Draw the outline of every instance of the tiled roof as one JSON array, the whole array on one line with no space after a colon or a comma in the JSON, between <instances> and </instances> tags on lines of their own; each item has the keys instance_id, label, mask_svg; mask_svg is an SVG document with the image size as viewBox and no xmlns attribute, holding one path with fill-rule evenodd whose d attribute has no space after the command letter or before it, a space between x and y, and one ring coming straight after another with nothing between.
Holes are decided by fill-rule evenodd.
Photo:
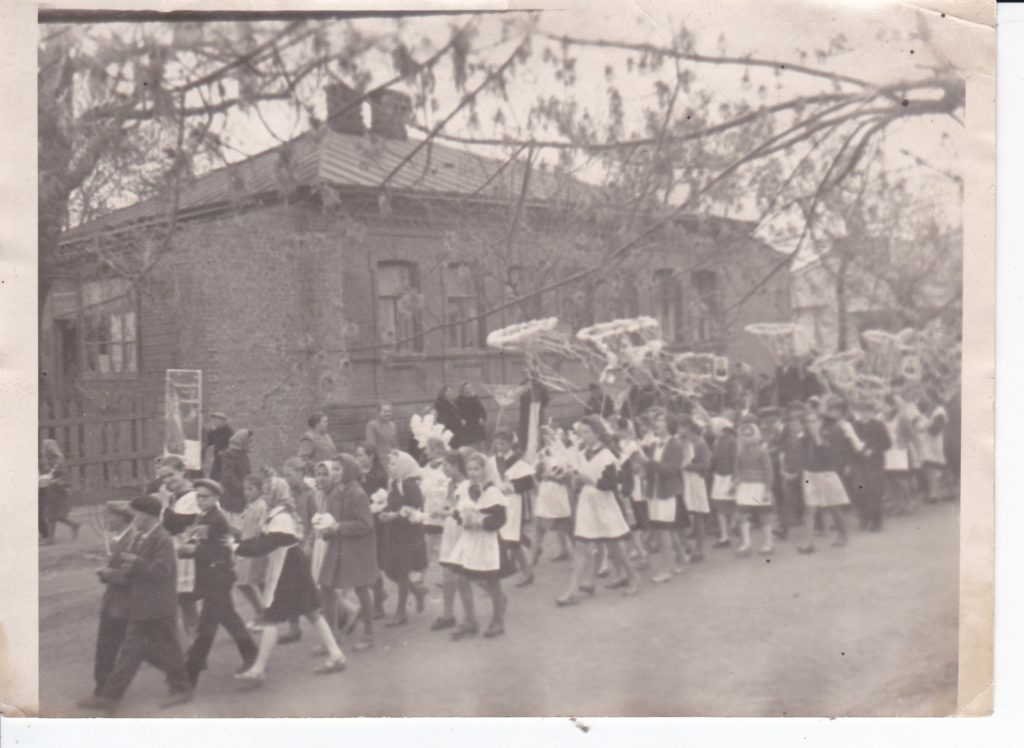
<instances>
[{"instance_id":1,"label":"tiled roof","mask_svg":"<svg viewBox=\"0 0 1024 748\"><path fill-rule=\"evenodd\" d=\"M216 169L196 179L181 190L179 197L179 212L236 201L247 195L272 192L288 181L297 186L329 185L342 188L380 188L391 173L422 141L385 139L374 135L360 136L340 133L324 128L234 164ZM525 168L522 157L503 168L503 161L435 142L422 147L388 182L388 189L427 195L474 196L495 200L518 200ZM531 172L527 199L534 203L557 200L600 199L600 188L553 172L539 163ZM98 229L122 225L163 213L166 203L154 197L118 210L67 231L64 239L72 240Z\"/></svg>"}]
</instances>

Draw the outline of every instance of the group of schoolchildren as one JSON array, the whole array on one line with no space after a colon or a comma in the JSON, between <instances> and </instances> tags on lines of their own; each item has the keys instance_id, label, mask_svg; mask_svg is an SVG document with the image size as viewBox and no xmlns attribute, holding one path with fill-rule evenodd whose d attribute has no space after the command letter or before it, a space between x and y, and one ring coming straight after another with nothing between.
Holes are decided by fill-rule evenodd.
<instances>
[{"instance_id":1,"label":"group of schoolchildren","mask_svg":"<svg viewBox=\"0 0 1024 748\"><path fill-rule=\"evenodd\" d=\"M735 547L737 555L773 553L775 542L795 533L800 553L813 553L815 537L833 531L837 547L848 542L843 508L852 502L863 530L881 531L885 495L896 494L895 511L907 510L915 490L916 470L924 470L927 502L956 495L941 460L942 407L919 409L891 395L881 413L872 402L828 397L786 407L710 415L692 403L675 412L655 404L633 418L587 414L567 432L550 423L542 427L536 455L522 455L512 429L496 429L489 456L474 445L453 449L439 436L424 441L421 463L399 448L381 456L371 442L360 443L351 455L290 457L280 472L267 468L243 478L245 506L224 509L225 485L210 479L189 480L179 457L161 459L157 483L145 497L107 504L110 553L99 578L106 586L96 653L96 691L81 707L112 710L145 660L164 671L172 693L165 707L190 700L220 625L234 638L241 662L235 677L244 689L263 686L273 648L301 639L300 617L308 619L319 642L312 654L324 658L315 673L342 672L347 661L338 643L342 635L356 632L353 649L372 648L374 621L385 617L385 577L396 587L397 602L387 627L407 624L410 597L422 613L427 592L423 576L432 557L439 563L442 611L429 628L448 631L452 641L504 635L508 598L501 581L518 573L517 588L531 585L549 535L558 545L552 561L572 561L566 589L554 600L559 607L573 606L596 594L597 578L608 577L607 587L629 597L638 593L640 573L650 570L650 582L662 585L704 556L706 534L715 548ZM473 585L489 596L491 617L485 628L478 623ZM253 613L247 626L235 606L235 587ZM181 649L179 620L192 643Z\"/></svg>"}]
</instances>

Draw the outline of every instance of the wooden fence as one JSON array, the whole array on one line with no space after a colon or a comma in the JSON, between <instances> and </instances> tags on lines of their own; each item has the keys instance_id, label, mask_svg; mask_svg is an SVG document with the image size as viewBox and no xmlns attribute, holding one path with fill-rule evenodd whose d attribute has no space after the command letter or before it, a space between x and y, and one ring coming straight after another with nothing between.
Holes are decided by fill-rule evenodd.
<instances>
[{"instance_id":1,"label":"wooden fence","mask_svg":"<svg viewBox=\"0 0 1024 748\"><path fill-rule=\"evenodd\" d=\"M82 400L57 400L40 403L39 439L54 438L64 451L73 492L88 493L109 489L142 487L153 476L154 460L161 449L152 426L154 416L146 410L140 397L134 395L120 398L111 404L100 404Z\"/></svg>"}]
</instances>

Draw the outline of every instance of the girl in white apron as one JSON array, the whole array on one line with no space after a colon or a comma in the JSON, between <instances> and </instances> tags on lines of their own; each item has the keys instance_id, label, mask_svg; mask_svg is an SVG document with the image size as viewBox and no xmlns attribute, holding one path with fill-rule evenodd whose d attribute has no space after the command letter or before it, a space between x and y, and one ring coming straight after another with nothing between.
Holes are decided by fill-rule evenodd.
<instances>
[{"instance_id":1,"label":"girl in white apron","mask_svg":"<svg viewBox=\"0 0 1024 748\"><path fill-rule=\"evenodd\" d=\"M555 601L560 606L576 605L579 601L581 592L592 595L595 590L596 560L593 545L604 544L613 565L620 570L626 580L623 595L634 595L638 592L635 575L626 558L620 542L629 535L629 527L616 500L617 459L606 445L607 435L599 417L589 416L576 425L582 451L580 463L574 476L579 493L574 531L575 546L573 567L568 590Z\"/></svg>"},{"instance_id":2,"label":"girl in white apron","mask_svg":"<svg viewBox=\"0 0 1024 748\"><path fill-rule=\"evenodd\" d=\"M703 549L706 519L711 514L707 492L707 475L710 468L711 456L710 450L704 440L702 426L690 419L685 425L684 439L683 492L684 501L692 526L692 535L694 543L694 549L690 556L690 562L701 562L704 558Z\"/></svg>"},{"instance_id":3,"label":"girl in white apron","mask_svg":"<svg viewBox=\"0 0 1024 748\"><path fill-rule=\"evenodd\" d=\"M501 588L500 579L512 572L499 532L506 519L505 497L492 481L493 474L488 460L483 454L473 453L466 460L466 471L471 484L460 494L453 515L462 528L451 555L451 563L458 571L458 588L464 612L464 622L453 631L451 637L455 641L476 635L479 629L476 620L472 584L476 583L482 586L491 598L492 608L492 621L483 634L487 639L503 635L507 598Z\"/></svg>"},{"instance_id":4,"label":"girl in white apron","mask_svg":"<svg viewBox=\"0 0 1024 748\"><path fill-rule=\"evenodd\" d=\"M336 673L346 669L346 659L338 645L326 620L321 614L319 594L311 574L309 562L301 550L302 531L287 484L282 478L272 478L266 496L268 507L267 519L259 536L239 543L235 551L236 555L244 558L267 557L267 578L262 600L266 625L263 629L257 659L249 669L235 676L246 689L264 685L267 663L278 640L278 625L300 615L309 619L327 654L327 660L313 671L318 674Z\"/></svg>"},{"instance_id":5,"label":"girl in white apron","mask_svg":"<svg viewBox=\"0 0 1024 748\"><path fill-rule=\"evenodd\" d=\"M763 520L764 541L759 553L767 555L773 551L773 541L771 516L772 508L772 486L774 475L770 456L762 441L760 431L753 417L745 417L739 424L735 479L736 508L741 512L741 545L736 551L743 556L750 552L751 538L751 523L755 515Z\"/></svg>"},{"instance_id":6,"label":"girl in white apron","mask_svg":"<svg viewBox=\"0 0 1024 748\"><path fill-rule=\"evenodd\" d=\"M439 509L436 519L440 519L442 530L439 549L439 562L442 573L442 590L443 612L431 625L431 630L442 630L456 626L454 606L458 580L457 574L458 568L455 558L455 550L463 530L455 517L455 507L468 496L469 482L466 477L465 459L460 451L454 450L447 453L442 460L442 468L447 479L447 489L444 506Z\"/></svg>"},{"instance_id":7,"label":"girl in white apron","mask_svg":"<svg viewBox=\"0 0 1024 748\"><path fill-rule=\"evenodd\" d=\"M531 565L535 568L542 553L543 541L547 532L552 531L556 534L560 549L559 555L552 557L552 561L569 560L569 533L571 529L572 513L569 493L570 473L571 468L568 449L558 443L561 438L560 433L548 425L541 430L542 449L539 453L536 471L538 482L535 509L537 537Z\"/></svg>"},{"instance_id":8,"label":"girl in white apron","mask_svg":"<svg viewBox=\"0 0 1024 748\"><path fill-rule=\"evenodd\" d=\"M805 504L804 527L804 543L797 548L800 553L810 553L814 551L813 538L814 517L816 512L824 515L823 520L831 520L839 535L832 545L841 546L846 544L845 525L841 509L850 503L838 471L842 463L841 446L834 442L841 437L837 429L827 430L823 428L821 417L816 411L811 410L805 416L804 500Z\"/></svg>"},{"instance_id":9,"label":"girl in white apron","mask_svg":"<svg viewBox=\"0 0 1024 748\"><path fill-rule=\"evenodd\" d=\"M523 529L530 516L530 500L536 484L533 469L523 461L513 448L514 433L510 430L502 428L494 433L494 454L491 459L490 469L495 477L497 487L502 491L505 499L506 522L501 527L500 534L522 576L515 586L523 587L534 583L534 577L523 547L530 542L524 535Z\"/></svg>"}]
</instances>

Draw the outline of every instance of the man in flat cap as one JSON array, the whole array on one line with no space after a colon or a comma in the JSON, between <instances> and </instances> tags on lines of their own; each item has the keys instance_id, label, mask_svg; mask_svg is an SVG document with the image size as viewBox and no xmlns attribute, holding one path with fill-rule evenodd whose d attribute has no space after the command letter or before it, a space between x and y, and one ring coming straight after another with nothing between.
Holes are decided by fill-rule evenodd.
<instances>
[{"instance_id":1,"label":"man in flat cap","mask_svg":"<svg viewBox=\"0 0 1024 748\"><path fill-rule=\"evenodd\" d=\"M127 631L112 671L93 696L78 703L80 708L111 711L126 692L143 661L149 661L164 672L170 689L170 697L160 704L163 709L190 701L193 694L177 634L176 563L174 542L161 524L162 503L158 497L150 495L136 498L131 503L135 533L127 551L120 552L115 560L116 568L122 570L129 587Z\"/></svg>"},{"instance_id":2,"label":"man in flat cap","mask_svg":"<svg viewBox=\"0 0 1024 748\"><path fill-rule=\"evenodd\" d=\"M243 662L238 672L244 672L255 662L258 648L233 605L232 590L236 578L234 570L230 543L231 531L228 521L218 504L223 492L221 485L214 480L200 479L192 483L200 513L194 525L187 530L186 542L179 547L179 554L195 558L196 574L195 590L202 602L196 637L186 654L186 669L193 688L197 684L200 672L206 668L208 656L219 626L223 626L235 642Z\"/></svg>"}]
</instances>

